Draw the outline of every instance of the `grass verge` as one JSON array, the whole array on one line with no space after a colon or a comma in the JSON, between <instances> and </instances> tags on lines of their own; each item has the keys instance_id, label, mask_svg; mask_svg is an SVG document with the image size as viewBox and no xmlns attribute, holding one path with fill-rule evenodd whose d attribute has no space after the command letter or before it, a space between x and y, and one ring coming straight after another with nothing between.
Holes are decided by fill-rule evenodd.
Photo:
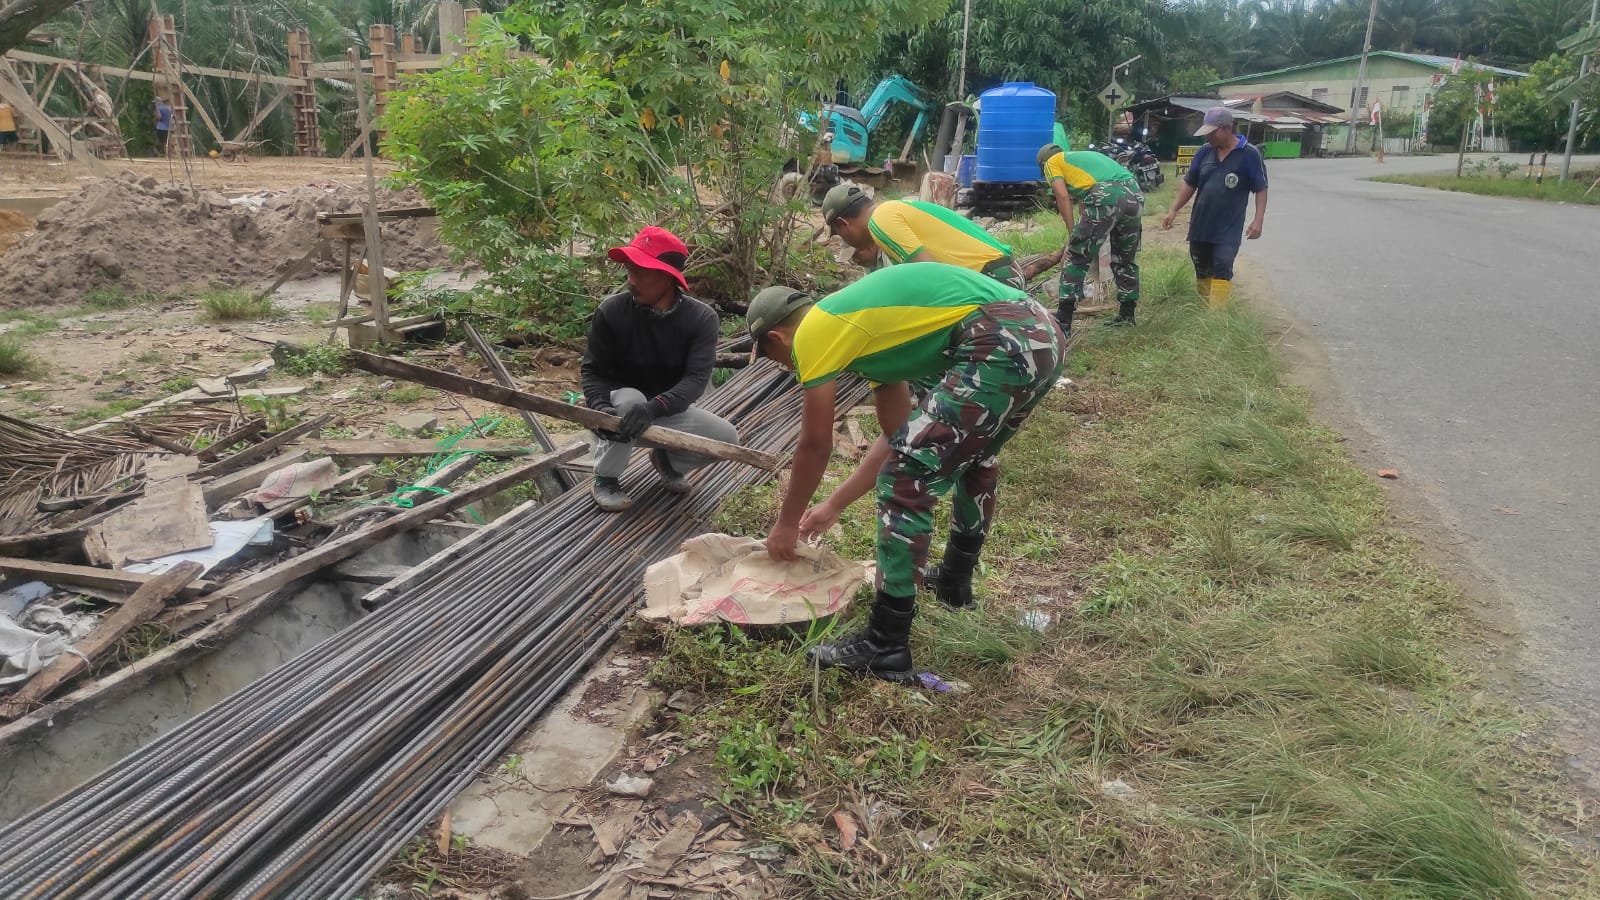
<instances>
[{"instance_id":1,"label":"grass verge","mask_svg":"<svg viewBox=\"0 0 1600 900\"><path fill-rule=\"evenodd\" d=\"M29 353L23 340L13 335L0 334L0 375L8 376L28 373L34 369L37 363L34 357Z\"/></svg>"},{"instance_id":2,"label":"grass verge","mask_svg":"<svg viewBox=\"0 0 1600 900\"><path fill-rule=\"evenodd\" d=\"M666 690L692 689L706 701L677 728L714 749L729 803L793 849L804 889L824 896L993 897L1239 897L1461 898L1596 895L1594 859L1558 838L1589 831L1552 755L1528 745L1523 715L1487 697L1469 658L1475 645L1456 590L1421 563L1417 545L1389 522L1381 489L1342 452L1335 434L1310 420L1303 397L1286 389L1259 322L1243 309L1208 314L1192 294L1186 258L1170 245L1143 253L1145 297L1137 330L1083 328L1068 370L1079 389L1052 395L1004 453L1000 513L985 556L981 612L950 613L924 603L912 639L919 666L967 685L962 693L935 695L808 670L800 653L808 637L768 641L720 630L670 633L655 678ZM769 485L740 494L722 512L726 531L761 535L772 519L775 489ZM872 509L861 503L847 513L834 547L858 558L871 556ZM839 810L861 825L868 841L842 853L832 821Z\"/></svg>"},{"instance_id":3,"label":"grass verge","mask_svg":"<svg viewBox=\"0 0 1600 900\"><path fill-rule=\"evenodd\" d=\"M1556 174L1548 174L1540 184L1519 175L1503 178L1492 175L1468 175L1458 178L1450 174L1392 175L1374 177L1374 181L1403 184L1452 191L1485 195L1593 205L1600 205L1600 187L1590 193L1589 189L1600 177L1600 171L1574 171L1569 181L1561 182Z\"/></svg>"}]
</instances>

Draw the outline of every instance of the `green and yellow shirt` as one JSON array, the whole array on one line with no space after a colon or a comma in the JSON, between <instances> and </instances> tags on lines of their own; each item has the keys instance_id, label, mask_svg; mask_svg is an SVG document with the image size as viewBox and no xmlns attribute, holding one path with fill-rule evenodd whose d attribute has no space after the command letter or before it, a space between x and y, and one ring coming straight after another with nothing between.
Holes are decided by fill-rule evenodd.
<instances>
[{"instance_id":1,"label":"green and yellow shirt","mask_svg":"<svg viewBox=\"0 0 1600 900\"><path fill-rule=\"evenodd\" d=\"M1072 198L1080 199L1097 184L1104 182L1121 181L1136 183L1133 174L1110 157L1095 151L1072 151L1057 154L1049 158L1042 168L1047 181L1063 180Z\"/></svg>"},{"instance_id":2,"label":"green and yellow shirt","mask_svg":"<svg viewBox=\"0 0 1600 900\"><path fill-rule=\"evenodd\" d=\"M804 318L793 339L793 357L799 379L806 388L828 382L842 372L853 372L877 384L913 381L949 370L953 362L944 352L950 345L953 331L984 304L1027 300L1023 292L972 270L935 262L918 262L879 269L820 300Z\"/></svg>"},{"instance_id":3,"label":"green and yellow shirt","mask_svg":"<svg viewBox=\"0 0 1600 900\"><path fill-rule=\"evenodd\" d=\"M933 203L893 200L878 204L868 223L872 237L892 263L905 263L919 251L924 251L936 261L981 272L997 260L1011 256L1010 247L994 238L978 225L951 210Z\"/></svg>"}]
</instances>

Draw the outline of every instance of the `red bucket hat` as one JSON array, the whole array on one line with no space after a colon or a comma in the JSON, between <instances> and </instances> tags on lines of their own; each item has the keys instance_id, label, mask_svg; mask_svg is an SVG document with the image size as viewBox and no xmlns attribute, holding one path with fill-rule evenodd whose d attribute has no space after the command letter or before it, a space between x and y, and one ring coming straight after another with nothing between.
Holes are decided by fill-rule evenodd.
<instances>
[{"instance_id":1,"label":"red bucket hat","mask_svg":"<svg viewBox=\"0 0 1600 900\"><path fill-rule=\"evenodd\" d=\"M621 263L631 263L640 267L669 273L686 291L687 283L682 270L686 263L688 250L685 244L671 232L656 226L647 226L639 231L628 245L609 249L608 256L611 260Z\"/></svg>"}]
</instances>

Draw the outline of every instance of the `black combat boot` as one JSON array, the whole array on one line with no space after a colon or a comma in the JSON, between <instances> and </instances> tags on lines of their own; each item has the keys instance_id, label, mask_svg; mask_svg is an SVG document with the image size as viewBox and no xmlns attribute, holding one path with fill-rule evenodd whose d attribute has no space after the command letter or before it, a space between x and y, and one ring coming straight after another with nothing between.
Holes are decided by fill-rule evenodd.
<instances>
[{"instance_id":1,"label":"black combat boot","mask_svg":"<svg viewBox=\"0 0 1600 900\"><path fill-rule=\"evenodd\" d=\"M935 580L935 594L940 601L952 609L964 609L975 605L972 587L972 579L984 541L983 535L960 535L952 533L948 539L943 559L939 565L930 569L929 573Z\"/></svg>"},{"instance_id":2,"label":"black combat boot","mask_svg":"<svg viewBox=\"0 0 1600 900\"><path fill-rule=\"evenodd\" d=\"M1056 317L1064 335L1070 336L1072 331L1072 323L1076 308L1076 301L1064 300L1059 303Z\"/></svg>"},{"instance_id":3,"label":"black combat boot","mask_svg":"<svg viewBox=\"0 0 1600 900\"><path fill-rule=\"evenodd\" d=\"M1137 301L1120 301L1118 315L1104 324L1110 326L1131 326L1136 325L1136 318L1135 314Z\"/></svg>"},{"instance_id":4,"label":"black combat boot","mask_svg":"<svg viewBox=\"0 0 1600 900\"><path fill-rule=\"evenodd\" d=\"M869 674L888 681L905 684L915 683L909 644L909 636L915 608L914 598L891 596L880 590L877 594L866 628L815 646L807 652L808 659L820 668L841 668L856 674Z\"/></svg>"}]
</instances>

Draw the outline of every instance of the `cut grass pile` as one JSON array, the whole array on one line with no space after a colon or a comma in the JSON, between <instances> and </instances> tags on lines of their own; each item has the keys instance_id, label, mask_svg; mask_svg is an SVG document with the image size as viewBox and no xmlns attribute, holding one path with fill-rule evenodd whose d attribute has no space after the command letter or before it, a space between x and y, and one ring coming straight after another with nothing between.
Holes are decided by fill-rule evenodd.
<instances>
[{"instance_id":1,"label":"cut grass pile","mask_svg":"<svg viewBox=\"0 0 1600 900\"><path fill-rule=\"evenodd\" d=\"M1377 177L1371 180L1483 195L1596 205L1600 205L1600 188L1588 191L1600 175L1600 170L1574 171L1568 182L1561 182L1555 173L1548 173L1542 183L1516 175L1504 178L1493 175L1468 175L1458 178L1452 174L1391 175Z\"/></svg>"},{"instance_id":2,"label":"cut grass pile","mask_svg":"<svg viewBox=\"0 0 1600 900\"><path fill-rule=\"evenodd\" d=\"M261 297L250 291L242 289L211 289L200 295L198 299L202 319L223 322L267 319L276 313L270 297Z\"/></svg>"},{"instance_id":3,"label":"cut grass pile","mask_svg":"<svg viewBox=\"0 0 1600 900\"><path fill-rule=\"evenodd\" d=\"M1585 829L1552 755L1527 747L1520 713L1483 696L1458 592L1421 563L1417 545L1387 521L1382 491L1342 453L1334 433L1310 421L1303 398L1285 389L1259 322L1242 309L1209 314L1192 294L1186 258L1178 248L1145 251L1145 298L1137 330L1083 327L1068 368L1079 390L1053 394L1004 453L1000 510L980 581L981 611L953 613L923 602L912 639L917 665L968 687L942 696L807 669L802 639L758 640L721 630L671 633L655 677L665 689L697 691L706 702L678 727L713 748L730 802L794 851L804 889L828 897L1236 897L1467 898L1595 895L1593 859L1555 838ZM740 493L723 509L723 529L764 535L777 495L771 485ZM871 557L872 510L865 501L847 512L833 546L849 556ZM839 853L835 810L862 824L866 843Z\"/></svg>"}]
</instances>

